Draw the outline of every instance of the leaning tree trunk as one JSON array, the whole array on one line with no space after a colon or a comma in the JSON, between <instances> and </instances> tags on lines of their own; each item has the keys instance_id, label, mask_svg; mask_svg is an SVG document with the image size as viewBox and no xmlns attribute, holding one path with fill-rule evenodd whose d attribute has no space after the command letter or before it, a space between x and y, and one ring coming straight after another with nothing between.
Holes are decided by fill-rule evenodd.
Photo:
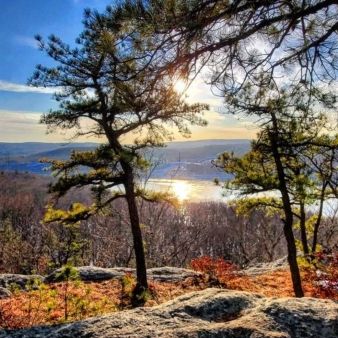
<instances>
[{"instance_id":1,"label":"leaning tree trunk","mask_svg":"<svg viewBox=\"0 0 338 338\"><path fill-rule=\"evenodd\" d=\"M281 157L279 150L278 139L278 127L275 115L271 114L274 130L268 132L269 139L271 144L271 149L276 166L279 183L279 189L281 193L282 197L283 209L285 214L284 225L284 235L287 242L288 258L293 286L294 292L296 297L303 297L304 295L299 269L297 261L297 252L295 240L293 230L293 216L290 199L287 188L287 184L283 165Z\"/></svg>"},{"instance_id":2,"label":"leaning tree trunk","mask_svg":"<svg viewBox=\"0 0 338 338\"><path fill-rule=\"evenodd\" d=\"M146 267L143 242L139 219L138 211L136 201L136 197L134 189L134 182L133 173L132 169L129 164L123 165L125 173L127 178L125 184L124 184L129 214L132 233L134 250L135 254L136 264L137 284L134 293L139 294L144 290L148 289L148 284L147 280Z\"/></svg>"}]
</instances>

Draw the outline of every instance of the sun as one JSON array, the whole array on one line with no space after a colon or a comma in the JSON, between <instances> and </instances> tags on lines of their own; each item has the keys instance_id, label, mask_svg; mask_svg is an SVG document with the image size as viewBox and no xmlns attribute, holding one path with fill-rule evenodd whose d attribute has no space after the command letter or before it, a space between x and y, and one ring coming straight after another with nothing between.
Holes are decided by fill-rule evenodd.
<instances>
[{"instance_id":1,"label":"sun","mask_svg":"<svg viewBox=\"0 0 338 338\"><path fill-rule=\"evenodd\" d=\"M174 89L177 91L175 92L182 93L186 88L186 83L182 80L177 80L175 84L174 85Z\"/></svg>"},{"instance_id":2,"label":"sun","mask_svg":"<svg viewBox=\"0 0 338 338\"><path fill-rule=\"evenodd\" d=\"M172 186L172 190L180 202L182 202L188 199L191 191L191 187L187 182L183 181L175 181Z\"/></svg>"}]
</instances>

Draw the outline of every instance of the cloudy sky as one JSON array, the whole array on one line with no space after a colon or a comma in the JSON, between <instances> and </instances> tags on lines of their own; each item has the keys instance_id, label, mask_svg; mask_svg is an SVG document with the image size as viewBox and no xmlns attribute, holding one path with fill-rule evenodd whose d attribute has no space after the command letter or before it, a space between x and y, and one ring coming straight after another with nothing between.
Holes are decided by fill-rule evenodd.
<instances>
[{"instance_id":1,"label":"cloudy sky","mask_svg":"<svg viewBox=\"0 0 338 338\"><path fill-rule=\"evenodd\" d=\"M64 142L65 136L58 133L46 135L44 126L38 123L40 115L50 109L57 108L57 104L52 99L52 90L48 88L33 88L26 86L27 79L32 75L37 64L49 65L50 61L44 53L38 50L34 35L40 34L44 39L53 33L69 44L74 44L74 40L82 30L83 8L95 8L102 12L109 2L105 0L17 0L13 1L5 0L2 4L0 14L0 37L1 41L0 56L0 142L28 142L32 141L45 142ZM193 133L191 140L204 139L254 138L257 131L252 128L250 121L241 120L225 114L218 114L222 111L221 100L211 94L209 88L198 80L189 90L189 101L208 102L211 106L211 111L205 115L210 124L205 128L197 127L192 129ZM83 139L80 141L96 141L93 139ZM176 137L177 141L182 138Z\"/></svg>"}]
</instances>

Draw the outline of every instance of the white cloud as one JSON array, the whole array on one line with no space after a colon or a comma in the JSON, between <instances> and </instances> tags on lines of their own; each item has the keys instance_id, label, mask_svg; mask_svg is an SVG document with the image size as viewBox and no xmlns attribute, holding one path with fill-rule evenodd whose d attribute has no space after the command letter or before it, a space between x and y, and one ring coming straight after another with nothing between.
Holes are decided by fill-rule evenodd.
<instances>
[{"instance_id":1,"label":"white cloud","mask_svg":"<svg viewBox=\"0 0 338 338\"><path fill-rule=\"evenodd\" d=\"M32 112L8 111L4 110L0 110L0 142L13 142L38 141L42 141L49 142L45 137L44 141L42 137L45 133L45 127L39 124L40 113Z\"/></svg>"},{"instance_id":2,"label":"white cloud","mask_svg":"<svg viewBox=\"0 0 338 338\"><path fill-rule=\"evenodd\" d=\"M60 90L60 89L49 87L36 87L20 84L13 83L6 81L0 80L0 91L18 92L27 93L36 93L49 94L53 94L61 91ZM90 98L94 98L96 95L94 91L92 90L86 89L88 90L85 90L86 95Z\"/></svg>"},{"instance_id":3,"label":"white cloud","mask_svg":"<svg viewBox=\"0 0 338 338\"><path fill-rule=\"evenodd\" d=\"M41 93L46 94L51 94L55 92L55 88L34 87L28 86L26 85L13 83L1 80L0 81L0 91L19 92Z\"/></svg>"},{"instance_id":4,"label":"white cloud","mask_svg":"<svg viewBox=\"0 0 338 338\"><path fill-rule=\"evenodd\" d=\"M218 112L218 111L211 110L207 112L206 112L204 116L211 124L211 120L212 121L218 124L221 122L225 123L225 122L227 119L226 115Z\"/></svg>"},{"instance_id":5,"label":"white cloud","mask_svg":"<svg viewBox=\"0 0 338 338\"><path fill-rule=\"evenodd\" d=\"M38 112L16 111L0 110L0 142L28 142L32 141L41 142L65 142L71 135L73 131L69 131L65 136L57 132L46 135L46 126L39 123L42 113ZM94 138L81 137L76 141L87 141L100 142L100 139ZM88 128L91 124L87 121L83 123L83 128Z\"/></svg>"},{"instance_id":6,"label":"white cloud","mask_svg":"<svg viewBox=\"0 0 338 338\"><path fill-rule=\"evenodd\" d=\"M260 129L256 126L258 125L254 122L256 121L241 121L243 122L238 122L239 125L252 129Z\"/></svg>"},{"instance_id":7,"label":"white cloud","mask_svg":"<svg viewBox=\"0 0 338 338\"><path fill-rule=\"evenodd\" d=\"M38 49L38 43L34 38L22 36L15 36L14 38L15 40L18 44L31 47L35 49Z\"/></svg>"}]
</instances>

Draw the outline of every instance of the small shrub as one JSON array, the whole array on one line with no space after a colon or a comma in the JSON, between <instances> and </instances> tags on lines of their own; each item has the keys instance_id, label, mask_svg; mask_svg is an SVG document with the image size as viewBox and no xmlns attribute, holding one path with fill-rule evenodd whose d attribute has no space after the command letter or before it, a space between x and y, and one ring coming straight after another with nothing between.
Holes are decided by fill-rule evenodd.
<instances>
[{"instance_id":1,"label":"small shrub","mask_svg":"<svg viewBox=\"0 0 338 338\"><path fill-rule=\"evenodd\" d=\"M64 301L64 317L65 321L67 321L69 313L69 308L70 292L70 281L74 281L79 278L77 277L79 276L78 271L74 268L68 265L67 265L62 268L60 272L56 274L56 278L65 282L63 283L64 289L64 293L63 297Z\"/></svg>"},{"instance_id":2,"label":"small shrub","mask_svg":"<svg viewBox=\"0 0 338 338\"><path fill-rule=\"evenodd\" d=\"M43 315L40 310L45 302L45 293L46 285L37 279L31 279L27 281L26 292L22 292L18 286L14 283L11 284L11 289L13 291L13 296L9 299L0 300L0 328L15 329L27 327L43 322ZM21 301L24 297L25 301ZM20 306L17 306L19 302Z\"/></svg>"},{"instance_id":3,"label":"small shrub","mask_svg":"<svg viewBox=\"0 0 338 338\"><path fill-rule=\"evenodd\" d=\"M9 290L12 294L17 295L19 295L21 293L21 289L19 285L16 283L14 282L9 285Z\"/></svg>"},{"instance_id":4,"label":"small shrub","mask_svg":"<svg viewBox=\"0 0 338 338\"><path fill-rule=\"evenodd\" d=\"M314 254L312 266L306 267L304 270L304 277L308 280L312 281L313 284L316 288L316 296L322 298L338 299L338 254L330 253L332 254L327 254L320 252Z\"/></svg>"},{"instance_id":5,"label":"small shrub","mask_svg":"<svg viewBox=\"0 0 338 338\"><path fill-rule=\"evenodd\" d=\"M222 285L231 280L238 277L238 268L233 264L227 262L223 259L218 257L216 258L212 258L208 256L202 256L191 261L190 266L193 270L201 272L209 276L210 282L215 284Z\"/></svg>"},{"instance_id":6,"label":"small shrub","mask_svg":"<svg viewBox=\"0 0 338 338\"><path fill-rule=\"evenodd\" d=\"M126 273L126 274L119 279L119 280L121 287L120 304L120 308L123 309L127 307L130 307L131 303L131 300L133 296L133 290L136 284L136 282L131 273Z\"/></svg>"},{"instance_id":7,"label":"small shrub","mask_svg":"<svg viewBox=\"0 0 338 338\"><path fill-rule=\"evenodd\" d=\"M151 286L151 282L147 290L139 288L134 278L131 273L127 273L119 279L121 287L120 304L120 308L121 310L125 308L136 307L144 306L146 302L156 297L155 292L155 288Z\"/></svg>"}]
</instances>

